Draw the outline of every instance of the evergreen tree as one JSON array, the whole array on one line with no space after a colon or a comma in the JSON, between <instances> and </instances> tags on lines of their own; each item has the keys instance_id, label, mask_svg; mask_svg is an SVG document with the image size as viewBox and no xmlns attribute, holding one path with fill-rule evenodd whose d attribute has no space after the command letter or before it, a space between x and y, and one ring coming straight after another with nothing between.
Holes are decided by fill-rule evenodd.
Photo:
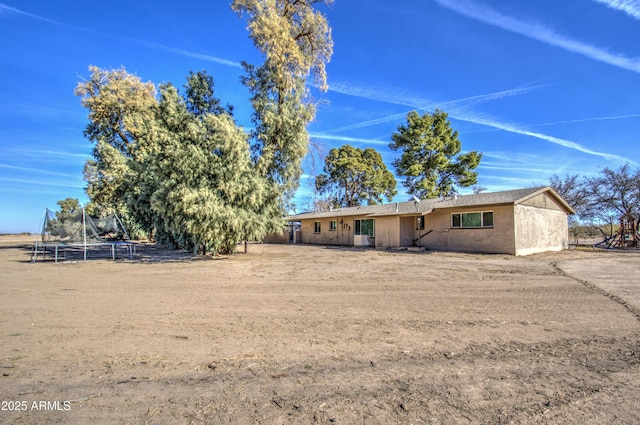
<instances>
[{"instance_id":1,"label":"evergreen tree","mask_svg":"<svg viewBox=\"0 0 640 425\"><path fill-rule=\"evenodd\" d=\"M56 219L63 223L72 218L75 218L82 209L78 199L69 197L62 200L57 201L60 210L55 213Z\"/></svg>"},{"instance_id":2,"label":"evergreen tree","mask_svg":"<svg viewBox=\"0 0 640 425\"><path fill-rule=\"evenodd\" d=\"M189 112L196 116L202 116L211 113L218 115L226 112L232 114L232 107L228 105L226 109L222 108L220 100L214 96L214 82L213 77L205 71L199 71L195 73L190 70L190 74L187 78L187 84L184 86L185 90L185 98Z\"/></svg>"},{"instance_id":3,"label":"evergreen tree","mask_svg":"<svg viewBox=\"0 0 640 425\"><path fill-rule=\"evenodd\" d=\"M152 102L134 104L125 99L117 100L117 96L125 96L135 88L121 82L134 83L138 80L127 75L125 70L107 71L92 69L95 82L81 84L78 94L86 95L82 102L90 111L90 123L86 132L97 140L94 157L85 167L85 177L88 183L87 191L93 203L108 205L114 202L120 203L132 219L163 243L169 246L224 253L231 252L242 239L262 238L269 229L277 228L273 213L265 214L266 179L259 176L252 162L246 133L236 125L228 109L221 108L219 99L214 96L212 77L203 72L189 75L184 96L171 84L160 85L160 97ZM106 110L112 123L121 130L109 128L109 121L100 116ZM128 123L138 123L143 116L145 124L127 127ZM121 103L129 106L119 109L113 107Z\"/></svg>"},{"instance_id":4,"label":"evergreen tree","mask_svg":"<svg viewBox=\"0 0 640 425\"><path fill-rule=\"evenodd\" d=\"M89 69L91 73L90 79L79 83L75 90L75 94L82 97L81 104L89 110L89 123L84 132L85 137L95 143L102 141L114 148L126 157L135 157L138 148L137 143L145 130L146 125L153 119L153 109L156 105L155 87L151 82L144 83L136 76L129 74L124 68L111 70L104 70L92 65Z\"/></svg>"},{"instance_id":5,"label":"evergreen tree","mask_svg":"<svg viewBox=\"0 0 640 425\"><path fill-rule=\"evenodd\" d=\"M231 115L208 113L197 119L189 112L185 101L179 95L174 86L166 85L161 88L159 122L162 133L159 137L159 151L150 158L150 168L156 180L156 187L150 199L150 208L153 214L159 238L169 245L225 253L232 252L240 240L260 238L266 235L267 221L262 219L261 209L263 200L264 180L259 178L253 167L246 135L234 122Z\"/></svg>"},{"instance_id":6,"label":"evergreen tree","mask_svg":"<svg viewBox=\"0 0 640 425\"><path fill-rule=\"evenodd\" d=\"M346 145L331 150L325 160L324 174L319 175L316 179L316 190L322 194L329 194L330 201L334 207L342 206L349 207L365 204L369 205L381 203L383 195L389 202L396 193L396 182L393 175L387 168L378 152L371 148L361 149Z\"/></svg>"},{"instance_id":7,"label":"evergreen tree","mask_svg":"<svg viewBox=\"0 0 640 425\"><path fill-rule=\"evenodd\" d=\"M95 143L94 156L85 166L87 192L93 205L127 216L163 242L175 247L231 252L242 239L258 238L282 228L282 215L299 182L302 160L307 152L309 141L306 125L315 118L315 108L308 96L305 80L311 75L321 89L326 90L325 65L332 52L331 33L324 16L313 8L313 4L330 2L313 0L235 0L231 6L237 13L248 17L250 34L255 44L264 54L265 62L259 67L245 64L246 75L242 81L251 91L255 129L251 136L251 146L245 133L233 120L231 107L222 108L213 91L213 78L205 72L189 73L184 96L171 84L161 86L158 100L153 84L142 82L122 69L108 71L91 67L91 79L79 84L75 91L89 111L89 122L84 135Z\"/></svg>"},{"instance_id":8,"label":"evergreen tree","mask_svg":"<svg viewBox=\"0 0 640 425\"><path fill-rule=\"evenodd\" d=\"M89 110L89 123L84 131L84 136L94 143L93 158L85 163L83 173L87 185L86 192L90 199L93 213L98 215L117 214L126 222L128 228L135 232L138 226L130 216L126 201L127 194L131 189L130 184L132 180L131 165L142 156L147 149L145 136L149 126L153 125L154 112L157 105L155 95L155 86L149 82L144 83L136 76L130 74L124 69L105 70L93 66L89 67L91 77L79 83L75 90L75 94L81 97L81 104Z\"/></svg>"},{"instance_id":9,"label":"evergreen tree","mask_svg":"<svg viewBox=\"0 0 640 425\"><path fill-rule=\"evenodd\" d=\"M298 186L301 173L302 160L308 151L309 140L306 125L315 118L315 107L309 99L305 83L308 76L312 75L316 84L324 91L327 87L325 66L331 56L333 46L330 29L324 16L312 7L317 3L331 3L327 1L306 0L235 0L231 6L238 14L247 16L250 35L258 49L264 54L265 60L262 66L258 67L244 63L246 74L242 81L249 88L254 109L253 120L256 129L252 134L252 153L259 173L271 183L267 194L271 213L281 215Z\"/></svg>"},{"instance_id":10,"label":"evergreen tree","mask_svg":"<svg viewBox=\"0 0 640 425\"><path fill-rule=\"evenodd\" d=\"M477 183L477 172L474 171L478 166L483 155L475 150L461 155L461 143L458 138L458 132L452 129L446 113L437 109L433 114L425 114L421 116L414 110L407 115L407 123L398 126L398 131L392 134L392 142L389 147L394 151L401 150L401 157L392 162L398 175L405 177L403 184L407 189L409 193L423 199L450 195L456 192L456 186L468 187Z\"/></svg>"}]
</instances>

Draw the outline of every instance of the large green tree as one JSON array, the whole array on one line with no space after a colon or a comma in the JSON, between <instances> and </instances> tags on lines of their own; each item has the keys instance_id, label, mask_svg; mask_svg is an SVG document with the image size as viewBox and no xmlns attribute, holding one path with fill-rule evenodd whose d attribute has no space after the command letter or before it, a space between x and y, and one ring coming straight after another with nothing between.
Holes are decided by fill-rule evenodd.
<instances>
[{"instance_id":1,"label":"large green tree","mask_svg":"<svg viewBox=\"0 0 640 425\"><path fill-rule=\"evenodd\" d=\"M129 159L137 159L144 150L143 136L148 132L148 126L152 125L156 106L156 90L154 85L128 73L124 68L108 70L90 66L90 79L80 81L75 90L75 94L81 97L81 104L89 110L89 122L84 131L84 136L94 143L93 158L85 163L84 176L87 183L87 193L93 204L98 206L98 210L107 213L116 212L121 215L125 215L126 206L124 202L125 187L127 179Z\"/></svg>"},{"instance_id":2,"label":"large green tree","mask_svg":"<svg viewBox=\"0 0 640 425\"><path fill-rule=\"evenodd\" d=\"M297 88L298 79L312 75L316 84L323 90L327 90L326 73L326 64L330 59L333 49L331 30L324 15L313 7L317 4L331 4L333 0L234 0L231 7L237 14L247 16L249 33L255 45L265 56L265 63L274 70L275 85L282 91L291 91Z\"/></svg>"},{"instance_id":3,"label":"large green tree","mask_svg":"<svg viewBox=\"0 0 640 425\"><path fill-rule=\"evenodd\" d=\"M333 46L330 29L324 15L315 9L314 5L323 3L328 4L330 0L234 0L232 7L239 15L247 18L250 35L256 47L263 53L264 62L260 67L244 63L246 74L242 81L249 89L254 110L253 121L255 128L252 134L253 158L259 173L270 181L269 195L273 213L281 215L299 184L302 161L308 150L309 136L305 126L315 118L315 106L309 97L306 85L307 78L312 76L315 83L322 91L327 89L325 65L331 57Z\"/></svg>"},{"instance_id":4,"label":"large green tree","mask_svg":"<svg viewBox=\"0 0 640 425\"><path fill-rule=\"evenodd\" d=\"M415 111L409 112L407 116L407 122L398 126L398 131L392 134L392 142L389 147L395 151L402 151L401 156L393 162L397 175L404 177L403 185L407 188L409 193L423 199L451 195L457 191L457 186L466 187L471 186L477 183L477 172L474 171L478 166L483 155L474 150L461 155L462 148L457 131L452 128L447 113L437 110L433 114L426 113L421 116Z\"/></svg>"},{"instance_id":5,"label":"large green tree","mask_svg":"<svg viewBox=\"0 0 640 425\"><path fill-rule=\"evenodd\" d=\"M60 210L55 213L55 218L61 222L66 221L77 216L77 215L82 209L78 199L69 197L62 200L57 201Z\"/></svg>"},{"instance_id":6,"label":"large green tree","mask_svg":"<svg viewBox=\"0 0 640 425\"><path fill-rule=\"evenodd\" d=\"M81 104L89 110L89 123L84 131L84 136L94 143L102 142L109 145L127 157L135 157L138 148L137 143L142 135L146 132L146 127L153 118L154 109L157 104L155 86L150 82L144 82L138 77L127 72L124 68L109 70L105 70L94 66L90 66L91 77L79 83L75 90L75 94L81 97Z\"/></svg>"},{"instance_id":7,"label":"large green tree","mask_svg":"<svg viewBox=\"0 0 640 425\"><path fill-rule=\"evenodd\" d=\"M88 194L94 204L125 214L162 241L173 246L228 252L243 238L257 238L282 228L286 206L299 184L302 160L307 153L309 141L306 125L315 118L315 105L310 99L306 83L311 75L319 88L326 90L325 65L332 52L331 33L324 16L313 8L315 4L330 1L304 0L235 0L231 6L240 15L247 16L251 39L265 57L261 66L245 65L246 74L242 81L250 89L255 129L251 134L251 150L246 133L234 123L230 107L223 108L213 93L213 78L204 72L190 73L182 96L172 84L161 85L159 99L153 85L127 73L124 69L107 71L92 67L90 79L79 84L76 91L89 111L89 124L84 134L95 143L94 158L85 165Z\"/></svg>"},{"instance_id":8,"label":"large green tree","mask_svg":"<svg viewBox=\"0 0 640 425\"><path fill-rule=\"evenodd\" d=\"M231 253L242 239L259 239L265 235L269 222L262 217L264 181L256 172L251 161L247 135L235 123L229 114L206 113L195 120L184 100L173 86L167 84L161 88L160 108L163 112L160 116L163 132L159 141L161 149L149 159L149 167L156 180L156 186L151 196L150 207L162 237L166 244L221 253Z\"/></svg>"},{"instance_id":9,"label":"large green tree","mask_svg":"<svg viewBox=\"0 0 640 425\"><path fill-rule=\"evenodd\" d=\"M185 87L185 94L184 96L189 112L196 116L202 116L206 114L214 114L218 115L225 113L232 114L233 108L228 104L225 109L221 105L221 100L214 95L214 81L213 76L204 71L200 71L196 72L190 71Z\"/></svg>"},{"instance_id":10,"label":"large green tree","mask_svg":"<svg viewBox=\"0 0 640 425\"><path fill-rule=\"evenodd\" d=\"M348 207L357 206L365 204L370 205L382 202L384 196L389 202L397 192L395 179L384 163L380 154L372 148L360 149L347 145L332 149L325 159L324 173L316 177L316 190L321 194L327 195L332 206L336 207L341 206Z\"/></svg>"},{"instance_id":11,"label":"large green tree","mask_svg":"<svg viewBox=\"0 0 640 425\"><path fill-rule=\"evenodd\" d=\"M92 68L93 80L81 83L77 92L90 112L90 122L86 133L97 140L93 158L85 167L89 195L93 203L102 204L106 210L113 203L121 205L130 219L168 246L223 253L232 252L239 241L245 239L261 238L270 229L276 227L272 215L264 219L266 179L258 174L251 160L247 135L234 121L229 108L222 108L213 91L213 78L204 72L189 74L183 95L170 83L159 86L159 98L152 96L152 102L135 102L126 95L137 87L138 79L127 74L125 70L106 71ZM117 105L129 103L129 107L117 109ZM121 129L113 130L110 124Z\"/></svg>"}]
</instances>

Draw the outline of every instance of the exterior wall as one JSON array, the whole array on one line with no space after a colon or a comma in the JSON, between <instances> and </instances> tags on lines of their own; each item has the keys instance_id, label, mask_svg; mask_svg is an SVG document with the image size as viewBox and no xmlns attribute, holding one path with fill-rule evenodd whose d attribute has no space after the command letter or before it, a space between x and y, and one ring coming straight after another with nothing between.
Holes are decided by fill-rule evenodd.
<instances>
[{"instance_id":1,"label":"exterior wall","mask_svg":"<svg viewBox=\"0 0 640 425\"><path fill-rule=\"evenodd\" d=\"M336 230L329 230L331 218L309 219L301 221L301 239L302 243L328 245L353 245L353 220L350 216L343 218L335 218L336 222ZM315 221L321 222L321 233L315 233Z\"/></svg>"},{"instance_id":2,"label":"exterior wall","mask_svg":"<svg viewBox=\"0 0 640 425\"><path fill-rule=\"evenodd\" d=\"M360 216L336 217L336 230L329 230L331 218L309 219L302 219L300 233L302 243L312 244L354 246L355 220L373 218L375 222L375 237L368 240L371 246L382 248L409 246L422 234L430 232L419 241L420 246L434 250L509 254L514 255L525 255L547 251L558 251L568 248L568 224L566 211L553 197L543 193L532 198L518 205L496 205L452 208L437 210L425 215L425 230L416 230L416 216L386 216L372 217ZM493 211L493 227L481 228L451 228L451 214ZM321 233L314 233L314 224L317 220L321 224Z\"/></svg>"},{"instance_id":3,"label":"exterior wall","mask_svg":"<svg viewBox=\"0 0 640 425\"><path fill-rule=\"evenodd\" d=\"M306 219L301 221L301 235L302 243L328 245L333 245L354 246L354 232L356 219L366 219L369 217L361 216L350 216L348 217L324 218L318 219ZM321 222L321 233L314 232L316 220ZM330 220L336 220L336 230L330 230ZM375 231L377 236L378 228L378 221L376 218L375 223ZM370 241L372 247L375 242L375 237Z\"/></svg>"},{"instance_id":4,"label":"exterior wall","mask_svg":"<svg viewBox=\"0 0 640 425\"><path fill-rule=\"evenodd\" d=\"M387 248L400 246L400 216L390 216L388 217L375 217L375 248Z\"/></svg>"},{"instance_id":5,"label":"exterior wall","mask_svg":"<svg viewBox=\"0 0 640 425\"><path fill-rule=\"evenodd\" d=\"M534 197L527 200L519 205L531 206L540 208L551 209L560 211L564 211L563 207L551 196L547 193L541 193Z\"/></svg>"},{"instance_id":6,"label":"exterior wall","mask_svg":"<svg viewBox=\"0 0 640 425\"><path fill-rule=\"evenodd\" d=\"M457 208L442 210L435 210L431 213L424 216L426 220L424 233L433 230L421 239L420 246L435 250L492 253L502 253L514 255L516 253L514 239L514 209L513 205L494 206L488 206ZM479 212L483 211L493 211L494 227L484 228L451 228L451 213ZM418 237L417 230L414 237Z\"/></svg>"},{"instance_id":7,"label":"exterior wall","mask_svg":"<svg viewBox=\"0 0 640 425\"><path fill-rule=\"evenodd\" d=\"M566 213L549 205L552 208L546 208L523 205L517 205L515 209L515 216L516 224L515 229L516 255L525 255L548 251L560 251L568 248L568 222Z\"/></svg>"},{"instance_id":8,"label":"exterior wall","mask_svg":"<svg viewBox=\"0 0 640 425\"><path fill-rule=\"evenodd\" d=\"M333 231L329 230L331 218L311 219L302 220L301 225L301 237L302 243L328 245L341 245L354 246L354 238L355 220L369 219L373 218L375 222L375 236L372 238L365 238L370 244L364 246L370 246L378 248L399 247L400 216L380 217L351 216L353 217L342 217L336 218L337 230ZM321 226L321 233L315 233L315 222L320 220Z\"/></svg>"}]
</instances>

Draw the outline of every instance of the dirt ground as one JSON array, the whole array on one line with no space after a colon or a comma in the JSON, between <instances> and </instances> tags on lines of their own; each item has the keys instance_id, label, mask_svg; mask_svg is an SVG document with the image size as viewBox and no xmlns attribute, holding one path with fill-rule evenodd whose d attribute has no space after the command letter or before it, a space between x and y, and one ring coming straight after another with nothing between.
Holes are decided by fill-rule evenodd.
<instances>
[{"instance_id":1,"label":"dirt ground","mask_svg":"<svg viewBox=\"0 0 640 425\"><path fill-rule=\"evenodd\" d=\"M414 253L291 245L250 245L248 254L192 260L190 255L140 249L133 259L29 263L30 253L22 241L5 237L0 242L0 423L31 424L53 423L176 424L312 424L505 424L640 424L640 252L569 251L521 257L428 252Z\"/></svg>"}]
</instances>

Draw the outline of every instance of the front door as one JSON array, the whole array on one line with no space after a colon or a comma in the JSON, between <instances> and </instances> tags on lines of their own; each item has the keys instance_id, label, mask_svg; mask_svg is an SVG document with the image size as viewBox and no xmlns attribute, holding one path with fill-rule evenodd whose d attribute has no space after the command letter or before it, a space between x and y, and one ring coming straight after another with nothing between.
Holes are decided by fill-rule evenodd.
<instances>
[{"instance_id":1,"label":"front door","mask_svg":"<svg viewBox=\"0 0 640 425\"><path fill-rule=\"evenodd\" d=\"M354 225L354 246L368 246L372 245L373 239L375 236L375 219L362 219L360 220L355 220Z\"/></svg>"},{"instance_id":2,"label":"front door","mask_svg":"<svg viewBox=\"0 0 640 425\"><path fill-rule=\"evenodd\" d=\"M400 246L405 247L412 246L414 242L415 234L415 217L400 217Z\"/></svg>"}]
</instances>

